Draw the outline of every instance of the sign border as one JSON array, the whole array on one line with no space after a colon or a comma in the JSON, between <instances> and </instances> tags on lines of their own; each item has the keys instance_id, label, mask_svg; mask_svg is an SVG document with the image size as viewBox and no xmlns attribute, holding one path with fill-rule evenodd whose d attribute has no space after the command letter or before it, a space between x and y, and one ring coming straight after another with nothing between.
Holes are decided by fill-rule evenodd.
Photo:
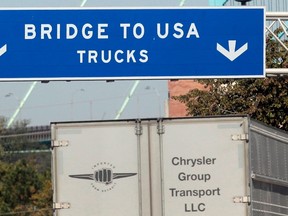
<instances>
[{"instance_id":1,"label":"sign border","mask_svg":"<svg viewBox=\"0 0 288 216\"><path fill-rule=\"evenodd\" d=\"M94 81L127 80L175 80L182 79L180 80L191 79L220 79L222 78L227 79L250 78L266 78L266 37L265 32L266 24L266 8L263 6L247 6L243 7L239 6L217 7L214 6L210 7L184 7L179 6L171 7L158 7L54 7L41 7L37 8L29 7L23 7L19 8L11 7L1 8L0 11L10 11L8 10L17 11L23 11L27 10L34 11L43 11L47 10L51 11L64 10L69 10L73 11L82 10L141 10L157 10L161 9L184 10L191 10L189 9L198 10L217 10L221 9L228 10L236 10L243 9L247 10L254 9L263 9L263 71L261 75L242 75L216 76L197 76L193 75L189 76L129 76L125 77L120 76L110 77L50 77L42 78L38 77L24 78L1 78L0 74L0 82L4 81L5 82L22 81L26 82L33 81L40 81L44 82L55 81Z\"/></svg>"}]
</instances>

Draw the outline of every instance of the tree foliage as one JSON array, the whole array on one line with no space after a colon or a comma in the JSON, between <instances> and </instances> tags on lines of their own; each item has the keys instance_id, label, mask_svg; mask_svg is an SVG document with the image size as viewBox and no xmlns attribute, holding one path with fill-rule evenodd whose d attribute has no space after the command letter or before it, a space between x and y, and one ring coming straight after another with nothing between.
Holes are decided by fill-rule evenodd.
<instances>
[{"instance_id":1,"label":"tree foliage","mask_svg":"<svg viewBox=\"0 0 288 216\"><path fill-rule=\"evenodd\" d=\"M43 211L40 215L38 211L44 209L48 212L45 215L50 215L48 209L51 213L52 194L51 185L51 181L46 177L42 174L38 172L34 165L25 161L26 160L22 160L15 163L16 164L0 163L0 172L1 176L0 189L0 209L1 213L16 212L20 213L17 215L27 215L32 216L43 215Z\"/></svg>"},{"instance_id":2,"label":"tree foliage","mask_svg":"<svg viewBox=\"0 0 288 216\"><path fill-rule=\"evenodd\" d=\"M37 144L30 145L28 141L20 137L15 136L11 139L0 139L0 174L1 178L0 183L0 215L3 214L26 216L44 216L52 215L52 189L51 184L50 167L43 170L43 166L39 166L39 160L33 155L26 154L27 157L19 156L15 153L11 153L10 151L20 150L28 146L33 146ZM18 133L22 133L27 125L26 121L18 122L11 128ZM0 117L0 136L7 135L7 130L5 127L6 119ZM49 160L49 156L44 158ZM13 154L13 157L9 156Z\"/></svg>"},{"instance_id":3,"label":"tree foliage","mask_svg":"<svg viewBox=\"0 0 288 216\"><path fill-rule=\"evenodd\" d=\"M270 77L259 79L218 79L198 80L205 86L205 90L194 89L189 91L187 94L174 97L173 98L185 104L187 108L187 114L191 116L225 115L228 114L248 114L253 118L261 121L269 125L288 131L288 77L282 76L278 76L276 77ZM274 39L272 35L268 35L266 43L266 68L288 68L288 52ZM279 29L274 32L280 35ZM288 44L286 40L284 44Z\"/></svg>"}]
</instances>

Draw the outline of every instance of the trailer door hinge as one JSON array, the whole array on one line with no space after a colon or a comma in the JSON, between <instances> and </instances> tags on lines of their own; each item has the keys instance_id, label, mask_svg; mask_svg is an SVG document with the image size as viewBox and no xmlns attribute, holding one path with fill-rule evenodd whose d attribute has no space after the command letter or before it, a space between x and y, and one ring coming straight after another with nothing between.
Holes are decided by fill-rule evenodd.
<instances>
[{"instance_id":1,"label":"trailer door hinge","mask_svg":"<svg viewBox=\"0 0 288 216\"><path fill-rule=\"evenodd\" d=\"M141 126L141 121L139 120L140 121L136 121L135 132L135 134L139 136L142 135L143 131L142 124Z\"/></svg>"},{"instance_id":2,"label":"trailer door hinge","mask_svg":"<svg viewBox=\"0 0 288 216\"><path fill-rule=\"evenodd\" d=\"M235 141L248 141L248 134L235 134L231 136L232 140Z\"/></svg>"},{"instance_id":3,"label":"trailer door hinge","mask_svg":"<svg viewBox=\"0 0 288 216\"><path fill-rule=\"evenodd\" d=\"M52 145L51 143L52 147L67 147L69 145L69 141L67 140L52 140Z\"/></svg>"},{"instance_id":4,"label":"trailer door hinge","mask_svg":"<svg viewBox=\"0 0 288 216\"><path fill-rule=\"evenodd\" d=\"M250 201L250 196L237 196L233 198L233 202L236 203L248 203L249 204L251 200Z\"/></svg>"},{"instance_id":5,"label":"trailer door hinge","mask_svg":"<svg viewBox=\"0 0 288 216\"><path fill-rule=\"evenodd\" d=\"M157 132L159 135L160 135L165 133L165 129L163 123L164 122L160 119L159 121L158 119Z\"/></svg>"},{"instance_id":6,"label":"trailer door hinge","mask_svg":"<svg viewBox=\"0 0 288 216\"><path fill-rule=\"evenodd\" d=\"M65 209L69 209L71 206L71 204L67 202L61 202L59 203L53 203L53 208L54 210Z\"/></svg>"}]
</instances>

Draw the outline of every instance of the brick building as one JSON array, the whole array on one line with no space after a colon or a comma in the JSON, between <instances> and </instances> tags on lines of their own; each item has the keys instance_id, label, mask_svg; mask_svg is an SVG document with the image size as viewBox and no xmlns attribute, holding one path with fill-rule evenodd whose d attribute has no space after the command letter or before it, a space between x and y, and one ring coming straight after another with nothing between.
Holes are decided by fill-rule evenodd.
<instances>
[{"instance_id":1,"label":"brick building","mask_svg":"<svg viewBox=\"0 0 288 216\"><path fill-rule=\"evenodd\" d=\"M176 81L168 81L168 86L169 96L168 100L169 112L169 117L182 117L187 116L186 108L185 104L181 103L178 101L174 99L172 99L173 96L177 96L185 94L189 92L189 90L196 89L204 89L203 85L199 84L197 81L191 80L180 80Z\"/></svg>"}]
</instances>

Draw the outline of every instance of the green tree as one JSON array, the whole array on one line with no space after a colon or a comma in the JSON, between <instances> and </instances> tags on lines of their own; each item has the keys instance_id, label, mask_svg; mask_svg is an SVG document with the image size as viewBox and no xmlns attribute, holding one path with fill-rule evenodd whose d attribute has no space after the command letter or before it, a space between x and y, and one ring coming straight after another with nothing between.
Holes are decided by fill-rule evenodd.
<instances>
[{"instance_id":1,"label":"green tree","mask_svg":"<svg viewBox=\"0 0 288 216\"><path fill-rule=\"evenodd\" d=\"M12 151L23 150L27 146L28 142L26 137L21 136L17 136L17 135L22 134L26 132L27 124L28 126L29 122L28 120L16 121L9 129L5 128L6 122L4 119L2 123L5 126L2 126L2 130L0 131L2 136L6 136L6 138L2 138L1 141L2 148L6 151ZM1 121L0 123L1 125Z\"/></svg>"},{"instance_id":2,"label":"green tree","mask_svg":"<svg viewBox=\"0 0 288 216\"><path fill-rule=\"evenodd\" d=\"M194 89L185 94L173 98L185 104L187 108L187 114L191 116L223 115L232 114L248 114L253 118L275 127L288 131L288 78L283 76L279 76L275 77L269 77L261 79L218 79L198 80L205 86L205 90ZM266 43L266 64L267 68L288 68L288 52L270 35L268 35ZM275 33L281 33L276 30ZM287 45L287 41L283 41Z\"/></svg>"},{"instance_id":3,"label":"green tree","mask_svg":"<svg viewBox=\"0 0 288 216\"><path fill-rule=\"evenodd\" d=\"M28 146L37 146L37 143L32 143L32 145L22 136L13 136L10 138L5 135L10 135L12 129L13 134L24 133L28 121L18 122L13 125L11 129L7 130L5 127L6 120L2 117L0 117L0 136L2 136L0 140L0 174L1 178L0 183L0 213L7 214L14 213L20 216L45 216L52 215L52 192L50 171L50 167L43 166L42 162L39 158L44 158L50 160L50 155L46 156L43 155L27 154L23 158L23 154L17 156L17 153L9 153L9 151L22 150L26 150Z\"/></svg>"},{"instance_id":4,"label":"green tree","mask_svg":"<svg viewBox=\"0 0 288 216\"><path fill-rule=\"evenodd\" d=\"M9 204L7 204L7 203L2 195L2 190L3 192L6 188L4 187L6 187L5 182L3 178L9 171L8 164L4 163L0 161L0 174L1 178L0 183L0 212L8 212L10 209Z\"/></svg>"},{"instance_id":5,"label":"green tree","mask_svg":"<svg viewBox=\"0 0 288 216\"><path fill-rule=\"evenodd\" d=\"M19 212L18 216L19 215L27 215L31 216L46 215L51 215L52 205L52 194L51 183L49 174L42 174L38 172L35 165L28 163L24 160L15 162L15 164L0 163L0 172L1 176L0 187L0 209L1 213L15 212Z\"/></svg>"},{"instance_id":6,"label":"green tree","mask_svg":"<svg viewBox=\"0 0 288 216\"><path fill-rule=\"evenodd\" d=\"M12 209L20 205L29 205L31 196L37 192L41 187L41 183L38 175L36 170L29 164L24 160L16 162L15 164L9 164L8 168L8 172L1 178L4 184L3 190L1 191L1 195L4 201L9 204Z\"/></svg>"}]
</instances>

